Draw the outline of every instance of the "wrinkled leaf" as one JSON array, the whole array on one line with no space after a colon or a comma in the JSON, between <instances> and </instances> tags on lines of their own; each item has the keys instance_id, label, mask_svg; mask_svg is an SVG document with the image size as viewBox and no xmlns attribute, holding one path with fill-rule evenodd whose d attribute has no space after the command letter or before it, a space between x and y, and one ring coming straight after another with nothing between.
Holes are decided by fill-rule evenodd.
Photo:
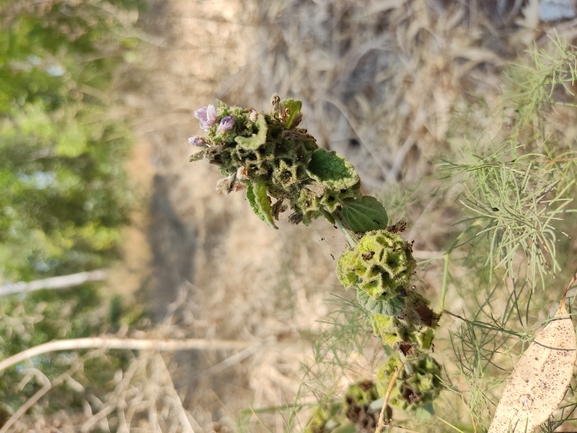
<instances>
[{"instance_id":1,"label":"wrinkled leaf","mask_svg":"<svg viewBox=\"0 0 577 433\"><path fill-rule=\"evenodd\" d=\"M401 314L405 309L405 304L399 297L393 297L385 300L383 299L376 299L363 290L357 289L357 301L362 307L373 313L382 315L383 316L396 316Z\"/></svg>"},{"instance_id":2,"label":"wrinkled leaf","mask_svg":"<svg viewBox=\"0 0 577 433\"><path fill-rule=\"evenodd\" d=\"M299 117L302 106L302 102L298 100L292 99L286 99L280 101L280 105L283 110L285 110L288 115L285 122L286 127L290 129L298 115Z\"/></svg>"},{"instance_id":3,"label":"wrinkled leaf","mask_svg":"<svg viewBox=\"0 0 577 433\"><path fill-rule=\"evenodd\" d=\"M371 196L363 196L362 198L350 201L346 201L341 211L342 222L345 227L355 232L366 232L381 229L387 229L388 217L385 209L381 203L375 198Z\"/></svg>"},{"instance_id":4,"label":"wrinkled leaf","mask_svg":"<svg viewBox=\"0 0 577 433\"><path fill-rule=\"evenodd\" d=\"M324 149L316 149L313 153L307 168L311 177L332 189L347 189L355 185L359 182L359 177L354 168L347 160L333 151L328 151Z\"/></svg>"},{"instance_id":5,"label":"wrinkled leaf","mask_svg":"<svg viewBox=\"0 0 577 433\"><path fill-rule=\"evenodd\" d=\"M552 413L556 410L563 399L572 376L577 353L577 345L574 327L565 307L565 298L567 291L577 277L577 273L566 288L561 300L559 308L552 320L536 338L523 355L516 366L509 380L497 407L493 420L489 429L489 433L514 433L529 432L547 420Z\"/></svg>"},{"instance_id":6,"label":"wrinkled leaf","mask_svg":"<svg viewBox=\"0 0 577 433\"><path fill-rule=\"evenodd\" d=\"M258 217L272 227L276 229L278 228L274 222L270 199L267 194L267 190L265 184L259 181L255 181L247 187L247 198L253 210Z\"/></svg>"},{"instance_id":7,"label":"wrinkled leaf","mask_svg":"<svg viewBox=\"0 0 577 433\"><path fill-rule=\"evenodd\" d=\"M237 136L235 140L238 144L242 148L254 150L265 144L268 130L267 124L262 114L257 114L257 119L255 122L258 128L258 133L254 134L250 137Z\"/></svg>"}]
</instances>

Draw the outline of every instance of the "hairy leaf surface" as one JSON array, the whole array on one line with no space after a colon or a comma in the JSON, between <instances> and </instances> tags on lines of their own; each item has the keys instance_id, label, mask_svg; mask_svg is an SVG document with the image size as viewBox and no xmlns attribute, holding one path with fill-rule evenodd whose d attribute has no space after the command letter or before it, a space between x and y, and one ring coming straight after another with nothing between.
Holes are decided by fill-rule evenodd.
<instances>
[{"instance_id":1,"label":"hairy leaf surface","mask_svg":"<svg viewBox=\"0 0 577 433\"><path fill-rule=\"evenodd\" d=\"M333 151L328 151L324 149L318 149L313 152L311 160L307 168L311 176L316 180L330 188L343 190L352 187L358 183L360 179L353 166L341 156Z\"/></svg>"},{"instance_id":2,"label":"hairy leaf surface","mask_svg":"<svg viewBox=\"0 0 577 433\"><path fill-rule=\"evenodd\" d=\"M388 222L388 217L385 209L381 203L375 198L371 196L364 196L359 199L345 202L343 207L341 213L345 227L356 232L365 232L382 229L386 229Z\"/></svg>"},{"instance_id":3,"label":"hairy leaf surface","mask_svg":"<svg viewBox=\"0 0 577 433\"><path fill-rule=\"evenodd\" d=\"M268 130L267 124L264 118L261 114L259 114L255 123L258 125L258 132L250 137L245 137L237 136L235 139L239 146L246 149L250 149L254 150L265 144Z\"/></svg>"}]
</instances>

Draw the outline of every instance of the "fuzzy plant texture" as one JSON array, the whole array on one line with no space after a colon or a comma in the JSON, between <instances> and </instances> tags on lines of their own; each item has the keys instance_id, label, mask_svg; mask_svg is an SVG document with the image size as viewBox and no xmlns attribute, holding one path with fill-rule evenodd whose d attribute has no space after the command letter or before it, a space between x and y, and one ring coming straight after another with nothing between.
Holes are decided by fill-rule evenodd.
<instances>
[{"instance_id":1,"label":"fuzzy plant texture","mask_svg":"<svg viewBox=\"0 0 577 433\"><path fill-rule=\"evenodd\" d=\"M377 421L368 411L371 403L387 401L387 414L393 408L432 415L432 403L442 388L440 379L441 367L429 356L439 316L429 308L429 301L419 294L412 283L416 268L411 244L398 235L404 225L389 226L386 210L376 198L361 194L359 176L352 165L337 153L320 148L312 135L299 126L302 118L300 101L292 99L281 100L276 94L272 99L272 110L267 114L253 109L231 106L219 101L194 111L204 135L189 138L189 144L203 148L191 156L190 161L206 160L217 166L224 177L217 182L217 193L224 193L245 190L247 198L255 214L274 229L281 214L290 209L289 222L308 224L321 216L342 231L351 247L339 256L337 274L345 289L355 290L358 303L365 309L374 333L393 354L383 365L374 383L370 381L353 384L346 390L343 402L319 406L312 417L307 431L313 433L330 432L351 424L363 430ZM395 383L389 388L391 373L397 370L402 374L395 375Z\"/></svg>"}]
</instances>

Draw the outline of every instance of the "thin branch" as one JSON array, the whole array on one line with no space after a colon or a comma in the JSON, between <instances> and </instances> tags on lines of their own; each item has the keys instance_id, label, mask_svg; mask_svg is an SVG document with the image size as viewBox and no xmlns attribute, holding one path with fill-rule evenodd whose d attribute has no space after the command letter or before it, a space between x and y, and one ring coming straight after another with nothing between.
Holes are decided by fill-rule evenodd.
<instances>
[{"instance_id":1,"label":"thin branch","mask_svg":"<svg viewBox=\"0 0 577 433\"><path fill-rule=\"evenodd\" d=\"M384 419L386 418L388 403L391 393L394 387L398 377L404 366L400 365L397 368L390 381L385 394L381 411L377 427L374 433L379 433L383 432L385 427L387 426L390 421L389 419Z\"/></svg>"},{"instance_id":2,"label":"thin branch","mask_svg":"<svg viewBox=\"0 0 577 433\"><path fill-rule=\"evenodd\" d=\"M267 343L271 343L275 341L275 337L268 337L268 338L250 346L224 360L221 362L199 373L195 376L193 378L200 376L205 379L210 376L217 374L230 367L254 355L261 347Z\"/></svg>"},{"instance_id":3,"label":"thin branch","mask_svg":"<svg viewBox=\"0 0 577 433\"><path fill-rule=\"evenodd\" d=\"M98 348L111 349L138 350L151 350L168 351L191 350L224 350L228 349L237 350L242 350L254 344L250 342L227 340L215 340L197 339L175 340L150 340L128 339L101 337L95 337L91 338L85 338L53 341L25 350L6 359L0 362L0 372L11 366L32 357L45 353L56 351L80 349L94 349Z\"/></svg>"},{"instance_id":4,"label":"thin branch","mask_svg":"<svg viewBox=\"0 0 577 433\"><path fill-rule=\"evenodd\" d=\"M159 353L156 357L158 363L162 368L165 374L166 378L166 382L167 386L165 388L170 396L171 396L174 403L175 409L177 413L177 417L185 433L195 433L188 416L193 417L187 413L183 406L182 401L176 390L169 370L164 360Z\"/></svg>"},{"instance_id":5,"label":"thin branch","mask_svg":"<svg viewBox=\"0 0 577 433\"><path fill-rule=\"evenodd\" d=\"M107 278L109 271L104 269L97 270L62 276L55 277L29 282L7 283L0 286L0 296L15 293L24 293L44 289L64 289L77 286L89 282L105 280Z\"/></svg>"}]
</instances>

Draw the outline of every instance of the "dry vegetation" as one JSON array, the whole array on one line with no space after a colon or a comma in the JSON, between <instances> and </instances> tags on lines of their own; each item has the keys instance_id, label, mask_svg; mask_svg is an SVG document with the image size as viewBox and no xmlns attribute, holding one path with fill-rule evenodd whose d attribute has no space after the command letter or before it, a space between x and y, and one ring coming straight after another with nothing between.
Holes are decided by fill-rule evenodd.
<instances>
[{"instance_id":1,"label":"dry vegetation","mask_svg":"<svg viewBox=\"0 0 577 433\"><path fill-rule=\"evenodd\" d=\"M153 2L151 11L142 18L148 49L143 57L142 71L134 77L135 89L125 92L143 152L149 152L152 163L148 241L151 252L151 275L144 292L159 324L150 338L206 338L242 340L255 344L241 352L221 350L185 352L170 356L148 353L136 354L128 371L118 373L109 396L94 396L78 419L54 417L52 426L37 424L36 431L90 431L95 428L123 431L234 431L239 410L291 406L299 394L308 402L316 401L310 384L340 387L369 374L377 360L372 350L351 353L348 373L339 377L326 366L315 366L304 385L301 379L312 362L314 341L329 325L318 321L337 305L328 301L331 292L345 297L334 273L334 258L345 248L345 240L332 228L314 224L307 228L282 223L276 232L253 215L242 194L216 195L213 188L219 176L212 166L188 163L187 137L200 132L192 111L218 98L228 103L267 110L272 93L302 99L306 128L326 147L345 155L356 167L366 188L384 199L392 219L408 221L407 239L415 239L415 258L424 260L442 256L459 220L452 194L439 193L440 183L432 177L438 156L449 149L446 141L454 114L482 95L489 103L500 94L503 65L535 41L543 44L550 29L538 22L534 1L444 2L440 0L300 1L229 0L205 1L174 0ZM246 431L264 431L261 421L274 433L286 430L291 410L255 413L245 425ZM419 289L434 299L442 283L442 259L421 267ZM571 40L575 35L575 21L556 26L560 36ZM446 302L457 311L462 302L455 291ZM304 410L292 430L300 431L308 415ZM135 237L136 247L128 247L128 254L143 248ZM454 268L455 282L464 271ZM450 319L440 326L452 326Z\"/></svg>"}]
</instances>

